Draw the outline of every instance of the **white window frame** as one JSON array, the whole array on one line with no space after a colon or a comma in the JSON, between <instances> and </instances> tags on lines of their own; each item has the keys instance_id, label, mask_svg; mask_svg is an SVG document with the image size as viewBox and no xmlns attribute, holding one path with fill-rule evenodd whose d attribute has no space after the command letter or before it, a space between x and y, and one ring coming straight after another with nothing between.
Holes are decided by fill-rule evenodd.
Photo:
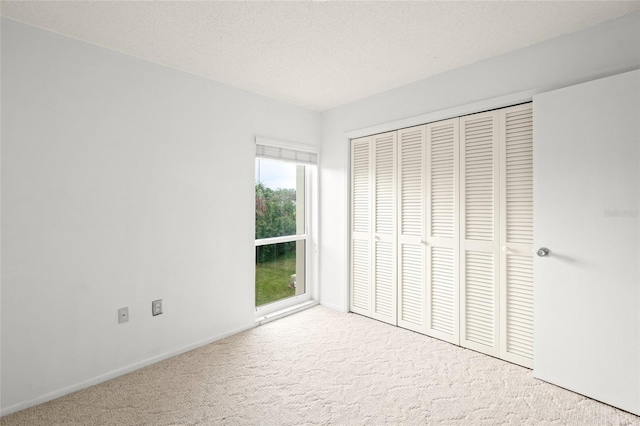
<instances>
[{"instance_id":1,"label":"white window frame","mask_svg":"<svg viewBox=\"0 0 640 426\"><path fill-rule=\"evenodd\" d=\"M315 228L317 213L317 164L293 161L285 159L270 158L274 160L292 163L305 166L305 228L303 234L292 235L260 239L256 239L254 246L259 247L265 245L298 241L305 241L305 293L255 307L255 296L253 301L254 305L256 322L264 322L270 318L274 318L286 315L317 304L316 285L317 245L315 241ZM256 137L256 145L265 145L293 150L313 153L317 155L317 147L292 142ZM268 158L270 157L260 157L256 155L255 158Z\"/></svg>"}]
</instances>

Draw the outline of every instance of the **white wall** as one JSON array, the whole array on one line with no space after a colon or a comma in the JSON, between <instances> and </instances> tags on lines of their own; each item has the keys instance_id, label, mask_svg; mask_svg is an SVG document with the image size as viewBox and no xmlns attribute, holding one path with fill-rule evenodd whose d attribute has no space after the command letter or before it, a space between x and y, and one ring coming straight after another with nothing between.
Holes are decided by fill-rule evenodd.
<instances>
[{"instance_id":1,"label":"white wall","mask_svg":"<svg viewBox=\"0 0 640 426\"><path fill-rule=\"evenodd\" d=\"M2 207L1 404L5 414L95 382L175 352L253 325L254 287L253 213L254 135L316 144L319 133L319 114L4 19L2 23ZM164 299L164 315L151 317L151 300ZM117 324L117 308L129 306L130 322Z\"/></svg>"},{"instance_id":2,"label":"white wall","mask_svg":"<svg viewBox=\"0 0 640 426\"><path fill-rule=\"evenodd\" d=\"M321 204L320 208L321 228L320 273L321 303L344 311L348 309L347 237L348 233L348 141L344 133L364 128L455 107L523 91L539 93L640 67L640 12L549 41L435 76L409 85L326 111L322 115L322 148L320 186Z\"/></svg>"}]
</instances>

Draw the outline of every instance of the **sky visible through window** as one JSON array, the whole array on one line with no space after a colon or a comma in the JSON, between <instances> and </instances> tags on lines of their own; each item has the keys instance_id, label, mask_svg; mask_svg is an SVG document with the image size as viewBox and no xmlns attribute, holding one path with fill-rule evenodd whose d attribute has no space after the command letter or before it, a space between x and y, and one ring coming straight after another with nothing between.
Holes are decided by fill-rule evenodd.
<instances>
[{"instance_id":1,"label":"sky visible through window","mask_svg":"<svg viewBox=\"0 0 640 426\"><path fill-rule=\"evenodd\" d=\"M296 189L296 164L280 161L261 158L256 158L255 165L255 179L256 183L260 182L266 187L276 190L277 189Z\"/></svg>"}]
</instances>

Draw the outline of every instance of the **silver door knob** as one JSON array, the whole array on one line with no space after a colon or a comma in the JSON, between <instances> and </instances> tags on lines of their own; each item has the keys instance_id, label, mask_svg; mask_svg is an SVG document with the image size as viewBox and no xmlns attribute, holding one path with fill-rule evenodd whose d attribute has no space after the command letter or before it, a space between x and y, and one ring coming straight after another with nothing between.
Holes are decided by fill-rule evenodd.
<instances>
[{"instance_id":1,"label":"silver door knob","mask_svg":"<svg viewBox=\"0 0 640 426\"><path fill-rule=\"evenodd\" d=\"M544 257L548 256L550 252L549 249L545 248L546 247L542 247L537 250L537 255L540 257Z\"/></svg>"}]
</instances>

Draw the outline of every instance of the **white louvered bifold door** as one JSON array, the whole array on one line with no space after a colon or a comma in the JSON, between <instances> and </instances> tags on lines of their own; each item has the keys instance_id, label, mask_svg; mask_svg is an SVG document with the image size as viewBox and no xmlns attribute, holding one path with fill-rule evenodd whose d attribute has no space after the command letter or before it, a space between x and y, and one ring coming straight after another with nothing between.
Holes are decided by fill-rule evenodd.
<instances>
[{"instance_id":1,"label":"white louvered bifold door","mask_svg":"<svg viewBox=\"0 0 640 426\"><path fill-rule=\"evenodd\" d=\"M427 204L426 220L427 228L427 269L426 273L427 285L427 334L459 345L459 213L459 118L429 124L426 126L427 140L426 159L427 169L426 182Z\"/></svg>"},{"instance_id":2,"label":"white louvered bifold door","mask_svg":"<svg viewBox=\"0 0 640 426\"><path fill-rule=\"evenodd\" d=\"M499 356L499 242L498 238L499 224L499 174L498 111L460 117L461 153L460 157L461 199L461 234L460 267L461 295L460 301L461 319L460 345L494 356Z\"/></svg>"},{"instance_id":3,"label":"white louvered bifold door","mask_svg":"<svg viewBox=\"0 0 640 426\"><path fill-rule=\"evenodd\" d=\"M424 228L425 200L425 153L426 141L425 132L426 126L422 125L397 131L398 147L398 232L398 326L422 333L426 333L426 283L424 274L426 266L426 252Z\"/></svg>"},{"instance_id":4,"label":"white louvered bifold door","mask_svg":"<svg viewBox=\"0 0 640 426\"><path fill-rule=\"evenodd\" d=\"M374 229L373 252L373 300L371 317L397 326L397 312L396 229L396 131L371 136L374 156L373 163L374 169L373 178L373 223Z\"/></svg>"},{"instance_id":5,"label":"white louvered bifold door","mask_svg":"<svg viewBox=\"0 0 640 426\"><path fill-rule=\"evenodd\" d=\"M500 336L500 358L531 368L533 367L533 185L533 127L532 104L529 103L500 110L500 141L501 163L500 194L501 198L500 261Z\"/></svg>"},{"instance_id":6,"label":"white louvered bifold door","mask_svg":"<svg viewBox=\"0 0 640 426\"><path fill-rule=\"evenodd\" d=\"M373 225L372 215L373 191L373 151L370 137L351 140L351 264L350 311L371 317L373 286L372 281L373 275L371 271L372 263L372 247Z\"/></svg>"}]
</instances>

